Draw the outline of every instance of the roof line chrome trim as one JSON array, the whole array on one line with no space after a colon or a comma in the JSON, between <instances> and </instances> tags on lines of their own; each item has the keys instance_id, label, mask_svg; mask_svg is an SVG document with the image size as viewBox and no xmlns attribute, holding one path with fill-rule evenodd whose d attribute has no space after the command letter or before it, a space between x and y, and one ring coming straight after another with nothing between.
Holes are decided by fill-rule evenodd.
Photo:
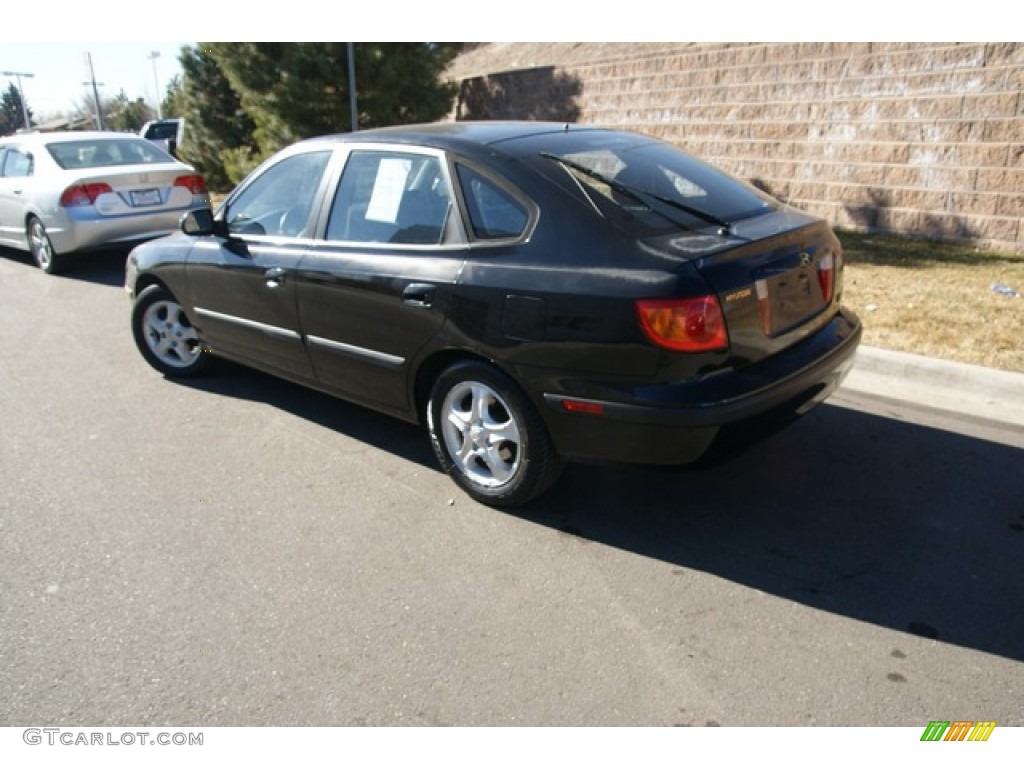
<instances>
[{"instance_id":1,"label":"roof line chrome trim","mask_svg":"<svg viewBox=\"0 0 1024 768\"><path fill-rule=\"evenodd\" d=\"M391 368L398 368L405 364L405 358L378 351L344 343L312 335L306 335L306 340L312 344L324 347L330 350L354 357L367 360Z\"/></svg>"},{"instance_id":2,"label":"roof line chrome trim","mask_svg":"<svg viewBox=\"0 0 1024 768\"><path fill-rule=\"evenodd\" d=\"M198 307L196 307L196 314L239 325L273 335L292 340L301 341L301 335L296 331L262 323L255 321Z\"/></svg>"}]
</instances>

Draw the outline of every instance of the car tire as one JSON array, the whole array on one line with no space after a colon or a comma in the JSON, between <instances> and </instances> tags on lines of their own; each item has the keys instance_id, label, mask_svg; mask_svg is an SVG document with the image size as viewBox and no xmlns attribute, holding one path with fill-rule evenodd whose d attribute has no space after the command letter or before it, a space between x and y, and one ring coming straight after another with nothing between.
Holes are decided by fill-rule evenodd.
<instances>
[{"instance_id":1,"label":"car tire","mask_svg":"<svg viewBox=\"0 0 1024 768\"><path fill-rule=\"evenodd\" d=\"M37 217L31 216L28 220L26 231L31 254L38 267L48 274L57 274L63 265L63 259L56 254L43 224Z\"/></svg>"},{"instance_id":2,"label":"car tire","mask_svg":"<svg viewBox=\"0 0 1024 768\"><path fill-rule=\"evenodd\" d=\"M477 501L496 507L515 507L526 503L546 490L559 477L563 465L537 412L513 381L493 366L474 361L463 361L446 369L435 381L427 407L427 418L433 450L441 466L461 488Z\"/></svg>"},{"instance_id":3,"label":"car tire","mask_svg":"<svg viewBox=\"0 0 1024 768\"><path fill-rule=\"evenodd\" d=\"M133 306L131 320L133 334L136 344L142 355L151 366L168 377L189 377L198 375L208 368L211 358L184 310L171 293L162 286L154 285L142 291L138 296Z\"/></svg>"}]
</instances>

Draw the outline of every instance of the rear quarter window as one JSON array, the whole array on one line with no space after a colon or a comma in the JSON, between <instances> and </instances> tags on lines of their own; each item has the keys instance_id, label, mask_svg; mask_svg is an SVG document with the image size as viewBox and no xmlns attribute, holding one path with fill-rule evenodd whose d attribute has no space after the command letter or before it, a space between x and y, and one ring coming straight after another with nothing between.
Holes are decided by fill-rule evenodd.
<instances>
[{"instance_id":1,"label":"rear quarter window","mask_svg":"<svg viewBox=\"0 0 1024 768\"><path fill-rule=\"evenodd\" d=\"M475 238L483 240L492 240L514 238L523 235L529 221L529 212L525 205L493 181L472 169L457 163L456 168L466 207L472 232Z\"/></svg>"}]
</instances>

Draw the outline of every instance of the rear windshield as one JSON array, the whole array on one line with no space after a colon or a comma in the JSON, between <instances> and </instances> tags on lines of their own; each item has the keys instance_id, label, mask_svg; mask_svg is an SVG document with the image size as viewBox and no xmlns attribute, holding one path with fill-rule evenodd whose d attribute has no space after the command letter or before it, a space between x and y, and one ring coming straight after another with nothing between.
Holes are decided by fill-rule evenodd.
<instances>
[{"instance_id":1,"label":"rear windshield","mask_svg":"<svg viewBox=\"0 0 1024 768\"><path fill-rule=\"evenodd\" d=\"M133 138L120 138L116 139L101 139L55 142L46 145L47 150L60 167L64 169L78 169L125 165L171 163L176 162L172 157L147 140Z\"/></svg>"},{"instance_id":2,"label":"rear windshield","mask_svg":"<svg viewBox=\"0 0 1024 768\"><path fill-rule=\"evenodd\" d=\"M623 134L612 134L609 141L599 132L593 132L575 146L541 154L544 160L560 167L606 218L632 231L654 234L681 229L699 230L711 226L722 226L778 209L779 203L758 190L713 168L668 144L636 137L629 141L623 141Z\"/></svg>"}]
</instances>

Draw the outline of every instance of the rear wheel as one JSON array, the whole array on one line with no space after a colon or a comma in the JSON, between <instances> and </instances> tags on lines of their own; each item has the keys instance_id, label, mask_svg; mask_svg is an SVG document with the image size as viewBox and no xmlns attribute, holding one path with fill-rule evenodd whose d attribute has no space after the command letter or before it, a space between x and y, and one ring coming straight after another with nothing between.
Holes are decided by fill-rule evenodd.
<instances>
[{"instance_id":1,"label":"rear wheel","mask_svg":"<svg viewBox=\"0 0 1024 768\"><path fill-rule=\"evenodd\" d=\"M45 227L39 219L33 216L29 218L27 228L28 240L31 253L37 265L45 272L49 274L57 274L64 261L55 253Z\"/></svg>"},{"instance_id":2,"label":"rear wheel","mask_svg":"<svg viewBox=\"0 0 1024 768\"><path fill-rule=\"evenodd\" d=\"M559 476L563 465L538 414L518 388L508 377L492 366L473 361L454 364L441 374L434 385L428 405L428 423L434 452L443 468L459 486L475 499L489 505L508 507L524 504L546 490Z\"/></svg>"},{"instance_id":3,"label":"rear wheel","mask_svg":"<svg viewBox=\"0 0 1024 768\"><path fill-rule=\"evenodd\" d=\"M132 331L137 346L145 359L157 370L169 377L186 377L198 375L206 369L210 362L210 355L203 351L203 346L195 329L181 306L170 292L161 286L153 285L141 292L134 303L132 314Z\"/></svg>"}]
</instances>

